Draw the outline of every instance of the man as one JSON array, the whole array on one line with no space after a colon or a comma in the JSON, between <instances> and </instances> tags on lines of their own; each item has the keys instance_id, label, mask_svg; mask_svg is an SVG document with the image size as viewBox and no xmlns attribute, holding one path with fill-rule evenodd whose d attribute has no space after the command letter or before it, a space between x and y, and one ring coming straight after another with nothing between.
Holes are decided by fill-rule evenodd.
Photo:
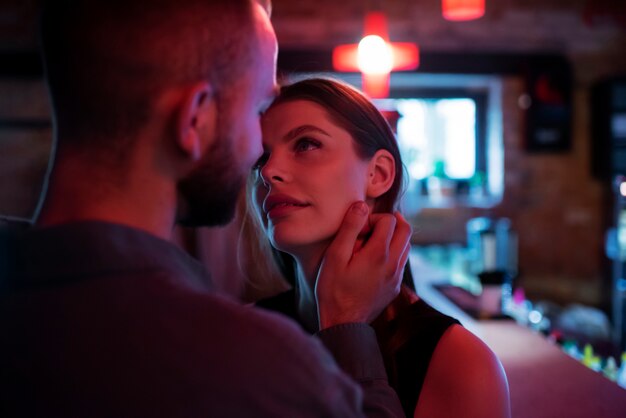
<instances>
[{"instance_id":1,"label":"man","mask_svg":"<svg viewBox=\"0 0 626 418\"><path fill-rule=\"evenodd\" d=\"M318 336L335 357L344 374L320 344L283 319L235 304L216 294L203 267L168 241L176 220L188 225L215 225L232 218L236 197L251 166L261 153L258 115L274 96L276 41L266 10L251 0L90 0L54 0L45 9L42 20L43 55L54 112L56 159L45 202L34 227L23 233L4 232L2 294L0 298L0 416L257 416L296 417L339 416L400 416L403 411L386 381L373 331L367 324L396 294L406 257L410 228L389 215L372 226L374 239L352 256L352 248L367 219L367 210L357 204L350 210L320 272L320 283L335 282L333 287L317 289L324 329ZM357 280L364 290L360 301L349 301L349 286ZM387 254L385 262L370 266L373 253ZM361 390L346 374L360 382Z\"/></svg>"}]
</instances>

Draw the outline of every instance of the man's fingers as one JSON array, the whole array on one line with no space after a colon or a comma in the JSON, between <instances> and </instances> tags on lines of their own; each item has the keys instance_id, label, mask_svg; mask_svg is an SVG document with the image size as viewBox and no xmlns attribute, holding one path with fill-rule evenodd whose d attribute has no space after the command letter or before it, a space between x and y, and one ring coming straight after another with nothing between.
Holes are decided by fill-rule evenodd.
<instances>
[{"instance_id":1,"label":"man's fingers","mask_svg":"<svg viewBox=\"0 0 626 418\"><path fill-rule=\"evenodd\" d=\"M412 230L410 225L398 211L393 214L385 213L370 214L365 223L361 212L356 202L348 211L337 235L330 247L331 251L327 251L328 255L346 260L357 251L362 252L364 256L379 260L385 265L389 275L394 275L398 268L406 263Z\"/></svg>"},{"instance_id":2,"label":"man's fingers","mask_svg":"<svg viewBox=\"0 0 626 418\"><path fill-rule=\"evenodd\" d=\"M364 202L360 201L352 204L348 210L338 231L333 241L326 252L327 256L336 259L349 260L352 255L357 238L360 234L367 222L369 211L368 207Z\"/></svg>"},{"instance_id":3,"label":"man's fingers","mask_svg":"<svg viewBox=\"0 0 626 418\"><path fill-rule=\"evenodd\" d=\"M410 242L407 242L406 247L404 251L401 259L401 263L400 265L403 270L406 265L409 257L410 256L411 244Z\"/></svg>"},{"instance_id":4,"label":"man's fingers","mask_svg":"<svg viewBox=\"0 0 626 418\"><path fill-rule=\"evenodd\" d=\"M372 231L371 235L361 250L369 257L373 259L377 259L386 266L386 277L393 277L400 268L405 265L410 247L411 227L401 214L397 212L393 214L378 214L370 215L369 219L372 227Z\"/></svg>"},{"instance_id":5,"label":"man's fingers","mask_svg":"<svg viewBox=\"0 0 626 418\"><path fill-rule=\"evenodd\" d=\"M388 257L391 240L395 229L396 219L392 214L377 214L370 216L369 220L372 230L371 235L361 250L367 253L372 257L386 261Z\"/></svg>"},{"instance_id":6,"label":"man's fingers","mask_svg":"<svg viewBox=\"0 0 626 418\"><path fill-rule=\"evenodd\" d=\"M395 212L394 216L396 219L396 225L395 229L390 245L390 250L389 252L391 260L395 257L399 257L404 251L408 243L410 243L410 238L412 233L412 229L409 223L405 219L399 212Z\"/></svg>"},{"instance_id":7,"label":"man's fingers","mask_svg":"<svg viewBox=\"0 0 626 418\"><path fill-rule=\"evenodd\" d=\"M411 249L410 243L407 243L398 263L397 270L400 276L400 280L402 280L403 272L407 262L410 252L410 247Z\"/></svg>"},{"instance_id":8,"label":"man's fingers","mask_svg":"<svg viewBox=\"0 0 626 418\"><path fill-rule=\"evenodd\" d=\"M359 238L367 238L371 233L373 229L373 227L382 217L390 215L386 213L373 213L371 214L370 214L367 220L359 234Z\"/></svg>"}]
</instances>

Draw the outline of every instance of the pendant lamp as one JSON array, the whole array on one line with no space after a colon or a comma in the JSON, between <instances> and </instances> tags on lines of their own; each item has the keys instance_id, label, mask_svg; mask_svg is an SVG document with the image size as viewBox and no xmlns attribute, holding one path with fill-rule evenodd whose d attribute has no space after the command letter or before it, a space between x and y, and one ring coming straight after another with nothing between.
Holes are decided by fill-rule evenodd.
<instances>
[{"instance_id":1,"label":"pendant lamp","mask_svg":"<svg viewBox=\"0 0 626 418\"><path fill-rule=\"evenodd\" d=\"M455 21L464 21L477 19L483 16L485 12L485 0L442 0L442 10L443 16L446 20Z\"/></svg>"}]
</instances>

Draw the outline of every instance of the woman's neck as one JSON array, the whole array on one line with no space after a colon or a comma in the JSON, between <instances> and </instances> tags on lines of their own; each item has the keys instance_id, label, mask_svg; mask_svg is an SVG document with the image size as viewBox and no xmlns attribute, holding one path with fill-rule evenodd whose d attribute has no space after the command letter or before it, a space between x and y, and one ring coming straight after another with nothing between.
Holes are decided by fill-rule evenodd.
<instances>
[{"instance_id":1,"label":"woman's neck","mask_svg":"<svg viewBox=\"0 0 626 418\"><path fill-rule=\"evenodd\" d=\"M297 309L300 320L308 331L316 333L319 329L319 324L317 306L317 302L315 294L315 288L319 270L327 245L321 245L314 248L308 248L299 254L294 256L296 263L296 289Z\"/></svg>"}]
</instances>

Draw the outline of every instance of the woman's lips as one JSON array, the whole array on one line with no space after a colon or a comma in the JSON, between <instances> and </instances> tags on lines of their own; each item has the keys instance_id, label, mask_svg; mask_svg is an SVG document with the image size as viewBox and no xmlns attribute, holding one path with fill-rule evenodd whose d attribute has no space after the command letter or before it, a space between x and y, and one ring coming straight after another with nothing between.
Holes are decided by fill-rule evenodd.
<instances>
[{"instance_id":1,"label":"woman's lips","mask_svg":"<svg viewBox=\"0 0 626 418\"><path fill-rule=\"evenodd\" d=\"M281 194L267 196L263 204L263 209L269 219L276 219L308 206L309 204L300 201L287 195Z\"/></svg>"}]
</instances>

